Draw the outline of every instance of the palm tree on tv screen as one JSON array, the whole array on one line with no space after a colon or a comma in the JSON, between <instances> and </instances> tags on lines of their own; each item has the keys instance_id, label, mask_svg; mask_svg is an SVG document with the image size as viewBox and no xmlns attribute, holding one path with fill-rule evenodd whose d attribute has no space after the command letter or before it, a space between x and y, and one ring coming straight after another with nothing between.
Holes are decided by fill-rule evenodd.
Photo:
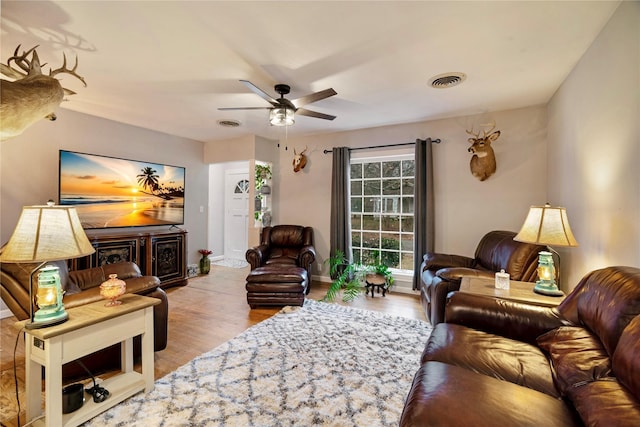
<instances>
[{"instance_id":1,"label":"palm tree on tv screen","mask_svg":"<svg viewBox=\"0 0 640 427\"><path fill-rule=\"evenodd\" d=\"M137 181L145 190L149 190L151 193L147 193L166 200L170 200L174 197L182 197L184 193L183 187L167 187L159 183L159 177L156 170L151 167L145 167L141 170L142 174L137 175Z\"/></svg>"},{"instance_id":2,"label":"palm tree on tv screen","mask_svg":"<svg viewBox=\"0 0 640 427\"><path fill-rule=\"evenodd\" d=\"M151 188L149 189L153 192L157 191L159 185L158 181L159 177L156 173L157 171L150 167L146 167L141 170L141 174L137 175L138 184L142 185L144 189Z\"/></svg>"}]
</instances>

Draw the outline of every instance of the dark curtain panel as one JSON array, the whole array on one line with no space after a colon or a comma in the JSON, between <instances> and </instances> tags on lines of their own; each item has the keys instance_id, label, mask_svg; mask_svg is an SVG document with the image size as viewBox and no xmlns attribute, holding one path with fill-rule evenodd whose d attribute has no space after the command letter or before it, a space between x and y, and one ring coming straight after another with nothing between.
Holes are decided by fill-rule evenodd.
<instances>
[{"instance_id":1,"label":"dark curtain panel","mask_svg":"<svg viewBox=\"0 0 640 427\"><path fill-rule=\"evenodd\" d=\"M350 152L348 147L333 147L332 152L333 158L332 173L331 196L330 237L330 255L333 256L336 250L342 251L351 263L352 258L351 248L350 211L350 202L349 198L350 190L349 186L350 172Z\"/></svg>"},{"instance_id":2,"label":"dark curtain panel","mask_svg":"<svg viewBox=\"0 0 640 427\"><path fill-rule=\"evenodd\" d=\"M429 137L425 140L416 139L415 150L414 222L414 268L413 289L418 291L420 280L420 268L424 253L434 251L435 224L434 215L435 210L434 201L434 191L432 142Z\"/></svg>"}]
</instances>

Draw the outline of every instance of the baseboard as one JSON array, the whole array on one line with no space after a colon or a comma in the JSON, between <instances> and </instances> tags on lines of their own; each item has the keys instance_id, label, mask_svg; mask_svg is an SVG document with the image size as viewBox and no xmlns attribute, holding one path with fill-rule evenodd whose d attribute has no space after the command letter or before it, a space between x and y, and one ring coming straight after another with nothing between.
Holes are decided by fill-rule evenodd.
<instances>
[{"instance_id":1,"label":"baseboard","mask_svg":"<svg viewBox=\"0 0 640 427\"><path fill-rule=\"evenodd\" d=\"M395 283L391 291L399 293L415 295L419 295L419 291L413 290L412 287L412 282L405 280L400 279L396 279ZM332 282L331 278L327 276L313 275L312 280L316 282L320 282L328 284Z\"/></svg>"},{"instance_id":2,"label":"baseboard","mask_svg":"<svg viewBox=\"0 0 640 427\"><path fill-rule=\"evenodd\" d=\"M10 310L10 309L7 308L5 309L0 310L0 319L7 318L13 316L13 314Z\"/></svg>"}]
</instances>

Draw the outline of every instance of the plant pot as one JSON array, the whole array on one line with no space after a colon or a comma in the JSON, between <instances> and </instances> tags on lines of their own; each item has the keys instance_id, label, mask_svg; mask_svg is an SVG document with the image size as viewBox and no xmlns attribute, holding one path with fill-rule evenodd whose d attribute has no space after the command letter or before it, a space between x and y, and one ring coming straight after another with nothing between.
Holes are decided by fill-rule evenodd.
<instances>
[{"instance_id":1,"label":"plant pot","mask_svg":"<svg viewBox=\"0 0 640 427\"><path fill-rule=\"evenodd\" d=\"M200 260L199 265L200 263L200 274L209 274L210 270L210 260L207 255L203 255Z\"/></svg>"}]
</instances>

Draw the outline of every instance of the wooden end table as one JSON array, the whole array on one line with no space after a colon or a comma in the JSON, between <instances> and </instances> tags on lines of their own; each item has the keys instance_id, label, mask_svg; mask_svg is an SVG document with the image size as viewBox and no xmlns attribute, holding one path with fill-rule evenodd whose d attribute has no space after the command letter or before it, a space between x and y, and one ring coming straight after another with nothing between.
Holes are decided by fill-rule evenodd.
<instances>
[{"instance_id":1,"label":"wooden end table","mask_svg":"<svg viewBox=\"0 0 640 427\"><path fill-rule=\"evenodd\" d=\"M554 307L560 304L566 296L555 297L542 295L534 292L533 289L536 283L530 282L525 282L510 280L510 289L501 289L495 288L495 280L486 278L474 277L463 277L461 281L460 292L492 297L546 307Z\"/></svg>"},{"instance_id":2,"label":"wooden end table","mask_svg":"<svg viewBox=\"0 0 640 427\"><path fill-rule=\"evenodd\" d=\"M69 320L59 325L38 329L25 330L26 420L30 421L42 414L41 373L41 366L45 368L45 417L36 420L32 425L58 427L79 425L141 390L148 392L154 388L153 313L153 306L160 303L158 299L132 294L126 294L119 298L122 304L114 307L105 307L105 300L69 309ZM84 405L79 409L68 414L62 414L62 365L117 343L121 343L121 373L105 380L100 385L110 391L110 396L102 403L95 403L91 397L86 394ZM142 336L142 373L134 371L133 354L133 336ZM21 331L29 320L16 322L15 327Z\"/></svg>"}]
</instances>

